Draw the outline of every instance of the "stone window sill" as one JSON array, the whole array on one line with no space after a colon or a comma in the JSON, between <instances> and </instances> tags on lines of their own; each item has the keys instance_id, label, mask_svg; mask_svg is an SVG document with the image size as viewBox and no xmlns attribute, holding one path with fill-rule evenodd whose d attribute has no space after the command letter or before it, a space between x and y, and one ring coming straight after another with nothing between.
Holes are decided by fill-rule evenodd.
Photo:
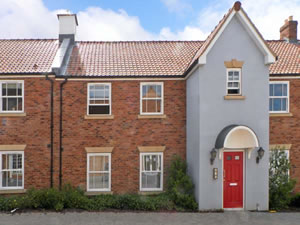
<instances>
[{"instance_id":1,"label":"stone window sill","mask_svg":"<svg viewBox=\"0 0 300 225\"><path fill-rule=\"evenodd\" d=\"M111 195L114 193L111 191L89 191L85 192L85 195L89 196L104 195Z\"/></svg>"},{"instance_id":2,"label":"stone window sill","mask_svg":"<svg viewBox=\"0 0 300 225\"><path fill-rule=\"evenodd\" d=\"M270 113L270 115L269 113L270 117L291 117L294 115L291 113Z\"/></svg>"},{"instance_id":3,"label":"stone window sill","mask_svg":"<svg viewBox=\"0 0 300 225\"><path fill-rule=\"evenodd\" d=\"M11 189L7 190L0 190L0 194L21 194L26 192L26 189Z\"/></svg>"},{"instance_id":4,"label":"stone window sill","mask_svg":"<svg viewBox=\"0 0 300 225\"><path fill-rule=\"evenodd\" d=\"M239 95L238 95L228 95L224 96L224 99L227 100L243 100L247 97Z\"/></svg>"},{"instance_id":5,"label":"stone window sill","mask_svg":"<svg viewBox=\"0 0 300 225\"><path fill-rule=\"evenodd\" d=\"M88 119L109 119L107 120L111 119L114 119L114 115L85 115L85 117L83 118Z\"/></svg>"},{"instance_id":6,"label":"stone window sill","mask_svg":"<svg viewBox=\"0 0 300 225\"><path fill-rule=\"evenodd\" d=\"M138 194L141 195L157 195L165 192L163 191L139 191Z\"/></svg>"},{"instance_id":7,"label":"stone window sill","mask_svg":"<svg viewBox=\"0 0 300 225\"><path fill-rule=\"evenodd\" d=\"M0 117L25 117L26 115L26 113L0 113Z\"/></svg>"},{"instance_id":8,"label":"stone window sill","mask_svg":"<svg viewBox=\"0 0 300 225\"><path fill-rule=\"evenodd\" d=\"M166 115L164 114L162 115L138 115L138 119L165 119L166 117Z\"/></svg>"}]
</instances>

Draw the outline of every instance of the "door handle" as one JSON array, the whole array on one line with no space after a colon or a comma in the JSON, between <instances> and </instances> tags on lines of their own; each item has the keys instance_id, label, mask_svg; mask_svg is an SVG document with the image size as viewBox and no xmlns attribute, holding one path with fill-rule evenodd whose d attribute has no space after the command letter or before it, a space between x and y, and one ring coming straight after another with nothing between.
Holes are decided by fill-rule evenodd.
<instances>
[{"instance_id":1,"label":"door handle","mask_svg":"<svg viewBox=\"0 0 300 225\"><path fill-rule=\"evenodd\" d=\"M233 186L237 186L239 184L235 183L231 183L228 185Z\"/></svg>"}]
</instances>

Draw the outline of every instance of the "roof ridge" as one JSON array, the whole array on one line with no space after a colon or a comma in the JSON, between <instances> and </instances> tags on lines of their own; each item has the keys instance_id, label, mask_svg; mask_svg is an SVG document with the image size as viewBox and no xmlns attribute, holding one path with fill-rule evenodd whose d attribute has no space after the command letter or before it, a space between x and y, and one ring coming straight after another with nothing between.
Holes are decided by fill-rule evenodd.
<instances>
[{"instance_id":1,"label":"roof ridge","mask_svg":"<svg viewBox=\"0 0 300 225\"><path fill-rule=\"evenodd\" d=\"M172 43L179 42L186 43L201 42L205 42L205 40L143 40L141 41L76 41L76 43Z\"/></svg>"},{"instance_id":2,"label":"roof ridge","mask_svg":"<svg viewBox=\"0 0 300 225\"><path fill-rule=\"evenodd\" d=\"M47 41L45 40L50 41L55 41L59 39L51 38L11 38L13 39L5 38L0 38L0 41Z\"/></svg>"}]
</instances>

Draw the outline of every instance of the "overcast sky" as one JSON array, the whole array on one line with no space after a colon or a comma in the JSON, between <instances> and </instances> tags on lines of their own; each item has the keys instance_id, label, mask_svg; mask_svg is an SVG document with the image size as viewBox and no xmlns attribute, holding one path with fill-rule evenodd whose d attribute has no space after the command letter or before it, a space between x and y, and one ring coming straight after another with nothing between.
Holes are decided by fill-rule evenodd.
<instances>
[{"instance_id":1,"label":"overcast sky","mask_svg":"<svg viewBox=\"0 0 300 225\"><path fill-rule=\"evenodd\" d=\"M234 3L232 0L215 0L211 1L203 0L0 0L0 38L57 38L58 34L58 22L56 14L68 10L78 15L79 25L77 35L77 40L118 41L119 40L204 40L223 16ZM278 39L280 27L288 16L293 15L296 20L300 21L300 0L243 0L242 6L263 35L265 39Z\"/></svg>"}]
</instances>

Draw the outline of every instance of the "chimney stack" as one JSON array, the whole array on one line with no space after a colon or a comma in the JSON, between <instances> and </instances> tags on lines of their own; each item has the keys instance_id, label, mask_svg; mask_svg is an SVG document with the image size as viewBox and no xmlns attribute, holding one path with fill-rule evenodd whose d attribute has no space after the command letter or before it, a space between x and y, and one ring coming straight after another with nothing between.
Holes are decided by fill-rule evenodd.
<instances>
[{"instance_id":1,"label":"chimney stack","mask_svg":"<svg viewBox=\"0 0 300 225\"><path fill-rule=\"evenodd\" d=\"M280 28L280 40L285 40L291 43L296 43L297 41L297 28L298 22L294 20L293 21L293 16L289 16L289 18L285 20L285 21L284 25Z\"/></svg>"},{"instance_id":2,"label":"chimney stack","mask_svg":"<svg viewBox=\"0 0 300 225\"><path fill-rule=\"evenodd\" d=\"M59 40L60 44L63 40L63 39L68 38L71 40L71 44L75 42L76 28L78 26L78 22L76 14L69 14L65 13L67 14L58 14L59 26Z\"/></svg>"}]
</instances>

